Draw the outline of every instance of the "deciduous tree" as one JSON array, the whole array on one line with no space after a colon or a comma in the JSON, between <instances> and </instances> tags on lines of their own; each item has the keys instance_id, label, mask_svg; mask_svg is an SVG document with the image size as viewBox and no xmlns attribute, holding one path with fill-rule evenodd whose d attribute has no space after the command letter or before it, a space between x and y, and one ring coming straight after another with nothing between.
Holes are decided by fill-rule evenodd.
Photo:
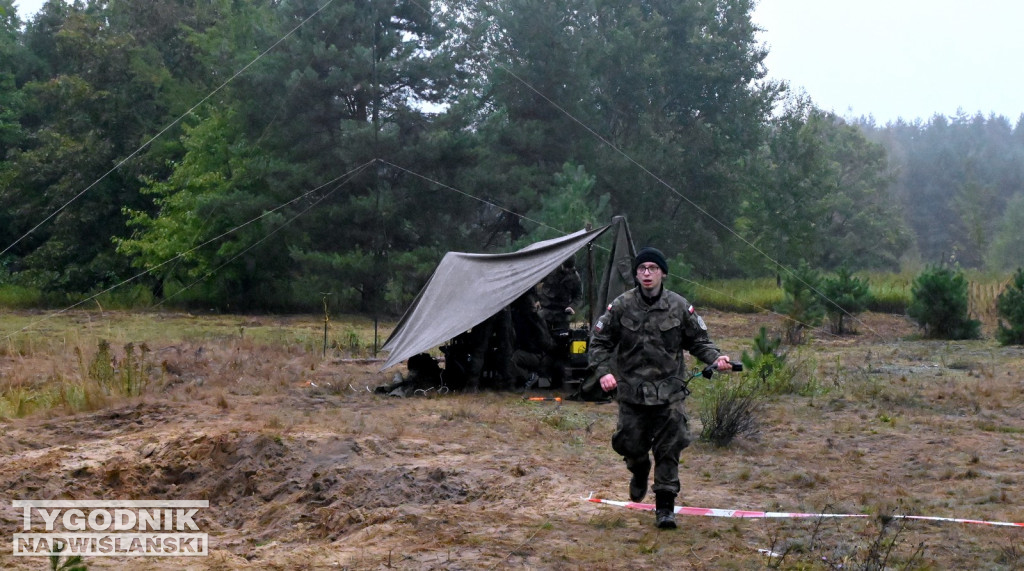
<instances>
[{"instance_id":1,"label":"deciduous tree","mask_svg":"<svg viewBox=\"0 0 1024 571\"><path fill-rule=\"evenodd\" d=\"M741 206L742 217L737 224L739 231L754 248L741 249L743 259L752 267L771 267L776 263L789 268L806 259L813 267L829 270L845 265L858 268L895 268L908 242L897 206L887 195L889 176L884 150L878 145L868 142L856 127L848 125L835 115L818 110L807 100L797 100L774 122L758 160L751 164L751 186Z\"/></svg>"}]
</instances>

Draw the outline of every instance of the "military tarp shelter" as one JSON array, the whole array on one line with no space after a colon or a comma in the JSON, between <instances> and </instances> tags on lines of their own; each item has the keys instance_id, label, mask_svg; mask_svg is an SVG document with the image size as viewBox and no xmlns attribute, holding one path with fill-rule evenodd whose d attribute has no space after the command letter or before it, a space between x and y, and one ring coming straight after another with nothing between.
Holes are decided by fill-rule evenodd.
<instances>
[{"instance_id":1,"label":"military tarp shelter","mask_svg":"<svg viewBox=\"0 0 1024 571\"><path fill-rule=\"evenodd\" d=\"M625 220L617 217L612 224L593 230L583 230L558 238L537 242L512 253L496 254L483 254L452 252L446 254L381 348L390 354L381 369L387 369L419 353L425 352L446 342L489 318L540 282L563 262L614 225L618 231L625 228Z\"/></svg>"},{"instance_id":2,"label":"military tarp shelter","mask_svg":"<svg viewBox=\"0 0 1024 571\"><path fill-rule=\"evenodd\" d=\"M606 309L607 305L619 295L635 285L633 263L636 253L625 217L617 216L612 219L612 224L615 229L609 258L600 282L596 301L591 309L591 316L590 323L595 323Z\"/></svg>"}]
</instances>

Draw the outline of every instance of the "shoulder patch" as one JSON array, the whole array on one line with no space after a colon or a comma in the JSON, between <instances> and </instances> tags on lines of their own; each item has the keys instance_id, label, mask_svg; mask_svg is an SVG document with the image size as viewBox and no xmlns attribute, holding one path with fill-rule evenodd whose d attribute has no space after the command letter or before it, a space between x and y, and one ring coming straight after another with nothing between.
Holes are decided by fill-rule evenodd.
<instances>
[{"instance_id":1,"label":"shoulder patch","mask_svg":"<svg viewBox=\"0 0 1024 571\"><path fill-rule=\"evenodd\" d=\"M697 319L698 324L701 330L707 331L707 327L702 317L698 316Z\"/></svg>"},{"instance_id":2,"label":"shoulder patch","mask_svg":"<svg viewBox=\"0 0 1024 571\"><path fill-rule=\"evenodd\" d=\"M687 310L691 315L695 313L695 309L693 305L690 305Z\"/></svg>"}]
</instances>

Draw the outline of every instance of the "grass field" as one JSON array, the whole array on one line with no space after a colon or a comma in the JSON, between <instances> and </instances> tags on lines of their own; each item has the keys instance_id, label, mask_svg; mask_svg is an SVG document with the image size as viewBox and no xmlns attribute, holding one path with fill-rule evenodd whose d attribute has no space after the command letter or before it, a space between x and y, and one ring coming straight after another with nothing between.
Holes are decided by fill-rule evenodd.
<instances>
[{"instance_id":1,"label":"grass field","mask_svg":"<svg viewBox=\"0 0 1024 571\"><path fill-rule=\"evenodd\" d=\"M404 369L381 371L372 359L373 323L363 319L331 318L325 356L322 316L211 316L97 312L3 313L0 376L3 398L0 486L7 491L0 516L7 530L20 527L21 515L10 500L65 498L210 499L210 507L197 522L210 536L211 556L181 560L87 557L89 568L300 569L338 568L461 569L752 569L1012 569L1024 567L1024 527L892 519L893 514L1013 522L1024 520L1020 459L1024 444L1024 348L997 346L991 339L951 342L924 340L903 316L863 314L856 335L837 337L818 329L786 358L796 369L795 390L766 397L755 414L759 429L724 448L698 441L682 454L680 505L709 508L863 515L857 518L744 519L680 516L681 530L658 531L649 512L586 502L587 495L625 501L628 474L608 443L615 424L615 404L523 400L520 394L492 392L401 399L379 396L371 390ZM730 354L739 356L762 326L777 333L783 324L775 314L703 312L715 339ZM740 382L733 374L696 387L690 403L692 433L700 433L699 398L716 384ZM0 553L3 568L45 568L46 559L16 557ZM382 340L391 324L377 327Z\"/></svg>"},{"instance_id":2,"label":"grass field","mask_svg":"<svg viewBox=\"0 0 1024 571\"><path fill-rule=\"evenodd\" d=\"M685 285L692 292L690 296L695 303L723 311L753 313L771 310L783 300L784 293L775 278L760 278L756 279L712 280L698 283L693 282ZM884 313L904 314L912 298L915 275L908 273L863 273L855 276L868 282L872 300L868 307L869 311ZM994 275L972 272L967 274L969 285L968 293L972 317L994 323L996 318L996 299L1010 281L1009 275Z\"/></svg>"}]
</instances>

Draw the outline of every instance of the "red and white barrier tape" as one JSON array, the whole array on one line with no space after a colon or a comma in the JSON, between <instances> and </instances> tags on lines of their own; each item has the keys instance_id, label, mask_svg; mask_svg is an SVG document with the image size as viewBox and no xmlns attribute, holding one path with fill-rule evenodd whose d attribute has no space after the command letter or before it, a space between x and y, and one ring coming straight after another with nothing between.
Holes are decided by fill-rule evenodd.
<instances>
[{"instance_id":1,"label":"red and white barrier tape","mask_svg":"<svg viewBox=\"0 0 1024 571\"><path fill-rule=\"evenodd\" d=\"M798 512L773 512L692 507L686 506L675 506L675 513L683 515L735 518L862 518L871 516L863 514L802 513ZM999 526L1024 527L1024 523L1020 523L926 516L898 515L892 515L893 519L903 519ZM618 501L594 497L592 492L589 497L581 498L582 500L639 510L654 511L655 504Z\"/></svg>"}]
</instances>

